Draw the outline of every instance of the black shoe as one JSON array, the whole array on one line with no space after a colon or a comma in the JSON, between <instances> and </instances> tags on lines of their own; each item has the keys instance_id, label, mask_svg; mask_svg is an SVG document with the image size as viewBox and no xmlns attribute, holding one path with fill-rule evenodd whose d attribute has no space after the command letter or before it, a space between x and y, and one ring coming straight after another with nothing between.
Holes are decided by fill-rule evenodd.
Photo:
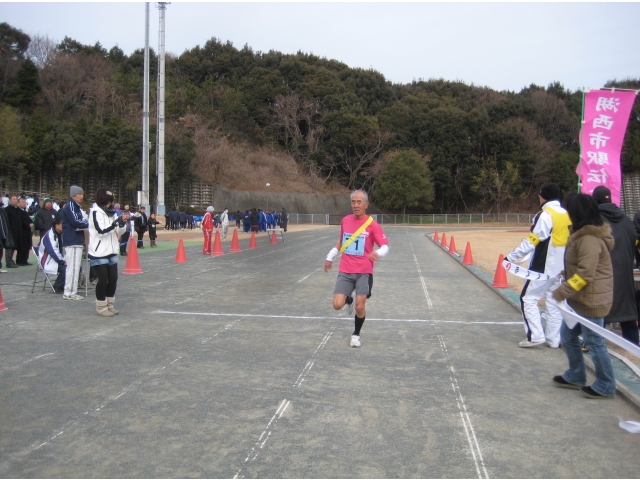
<instances>
[{"instance_id":1,"label":"black shoe","mask_svg":"<svg viewBox=\"0 0 640 480\"><path fill-rule=\"evenodd\" d=\"M64 292L64 288L56 288L55 290L54 288L54 293L57 294L63 294Z\"/></svg>"},{"instance_id":2,"label":"black shoe","mask_svg":"<svg viewBox=\"0 0 640 480\"><path fill-rule=\"evenodd\" d=\"M7 265L6 268L18 268L18 265L14 263Z\"/></svg>"},{"instance_id":3,"label":"black shoe","mask_svg":"<svg viewBox=\"0 0 640 480\"><path fill-rule=\"evenodd\" d=\"M615 397L611 396L602 395L598 393L589 386L585 386L580 389L583 394L587 397L593 399L611 399Z\"/></svg>"},{"instance_id":4,"label":"black shoe","mask_svg":"<svg viewBox=\"0 0 640 480\"><path fill-rule=\"evenodd\" d=\"M562 376L558 375L553 377L553 381L556 385L560 387L573 389L580 390L584 388L579 385L573 384L569 382L566 381Z\"/></svg>"},{"instance_id":5,"label":"black shoe","mask_svg":"<svg viewBox=\"0 0 640 480\"><path fill-rule=\"evenodd\" d=\"M21 267L31 265L30 263L17 263L16 265Z\"/></svg>"},{"instance_id":6,"label":"black shoe","mask_svg":"<svg viewBox=\"0 0 640 480\"><path fill-rule=\"evenodd\" d=\"M127 256L127 253L125 252L120 252L120 255L123 256Z\"/></svg>"}]
</instances>

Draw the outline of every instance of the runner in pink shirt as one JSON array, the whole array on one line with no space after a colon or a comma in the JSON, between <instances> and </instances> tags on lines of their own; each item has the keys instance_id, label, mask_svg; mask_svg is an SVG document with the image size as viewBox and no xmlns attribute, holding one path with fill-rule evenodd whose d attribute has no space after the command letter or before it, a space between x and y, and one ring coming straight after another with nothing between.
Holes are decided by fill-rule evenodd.
<instances>
[{"instance_id":1,"label":"runner in pink shirt","mask_svg":"<svg viewBox=\"0 0 640 480\"><path fill-rule=\"evenodd\" d=\"M351 337L350 347L361 347L360 331L365 320L365 302L371 295L374 262L385 256L389 251L387 238L379 224L365 213L369 205L367 193L361 190L357 190L351 193L351 205L353 214L345 217L342 221L339 241L327 256L324 267L325 273L331 269L333 260L342 251L338 277L334 291L333 306L336 311L347 307L349 314L353 314L355 303L355 329ZM374 252L374 243L380 248ZM355 302L352 295L355 289ZM358 233L354 239L350 238Z\"/></svg>"}]
</instances>

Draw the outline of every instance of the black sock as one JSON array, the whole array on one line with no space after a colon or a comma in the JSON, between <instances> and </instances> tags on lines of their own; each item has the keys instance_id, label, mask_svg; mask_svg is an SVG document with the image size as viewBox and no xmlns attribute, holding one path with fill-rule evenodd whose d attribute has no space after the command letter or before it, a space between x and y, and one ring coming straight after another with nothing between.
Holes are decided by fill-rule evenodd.
<instances>
[{"instance_id":1,"label":"black sock","mask_svg":"<svg viewBox=\"0 0 640 480\"><path fill-rule=\"evenodd\" d=\"M345 303L350 305L351 304L353 303L353 298L351 296L347 296L346 299Z\"/></svg>"},{"instance_id":2,"label":"black sock","mask_svg":"<svg viewBox=\"0 0 640 480\"><path fill-rule=\"evenodd\" d=\"M355 329L353 335L357 335L358 336L360 335L360 331L362 327L365 320L365 317L360 318L356 314L355 319Z\"/></svg>"}]
</instances>

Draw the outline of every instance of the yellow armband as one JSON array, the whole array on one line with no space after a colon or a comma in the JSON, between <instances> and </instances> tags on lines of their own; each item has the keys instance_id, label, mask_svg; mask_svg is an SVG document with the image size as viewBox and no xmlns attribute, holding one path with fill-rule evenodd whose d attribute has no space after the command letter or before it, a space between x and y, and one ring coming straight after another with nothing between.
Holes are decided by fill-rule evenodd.
<instances>
[{"instance_id":1,"label":"yellow armband","mask_svg":"<svg viewBox=\"0 0 640 480\"><path fill-rule=\"evenodd\" d=\"M577 292L583 289L587 284L587 282L581 277L577 274L574 274L571 278L567 280L567 283Z\"/></svg>"},{"instance_id":2,"label":"yellow armband","mask_svg":"<svg viewBox=\"0 0 640 480\"><path fill-rule=\"evenodd\" d=\"M539 237L532 232L528 235L527 240L535 246L537 246L540 242L540 241Z\"/></svg>"}]
</instances>

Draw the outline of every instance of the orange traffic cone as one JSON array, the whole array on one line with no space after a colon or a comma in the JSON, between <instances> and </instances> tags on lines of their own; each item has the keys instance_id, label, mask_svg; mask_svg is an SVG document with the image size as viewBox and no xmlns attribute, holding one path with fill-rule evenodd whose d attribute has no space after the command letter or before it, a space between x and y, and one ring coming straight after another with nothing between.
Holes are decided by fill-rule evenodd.
<instances>
[{"instance_id":1,"label":"orange traffic cone","mask_svg":"<svg viewBox=\"0 0 640 480\"><path fill-rule=\"evenodd\" d=\"M436 230L434 235L433 240L434 242L438 242L439 240L438 230Z\"/></svg>"},{"instance_id":2,"label":"orange traffic cone","mask_svg":"<svg viewBox=\"0 0 640 480\"><path fill-rule=\"evenodd\" d=\"M0 291L0 311L4 311L8 310L3 299L1 289Z\"/></svg>"},{"instance_id":3,"label":"orange traffic cone","mask_svg":"<svg viewBox=\"0 0 640 480\"><path fill-rule=\"evenodd\" d=\"M232 244L230 250L231 253L241 252L238 236L237 229L235 229L233 233Z\"/></svg>"},{"instance_id":4,"label":"orange traffic cone","mask_svg":"<svg viewBox=\"0 0 640 480\"><path fill-rule=\"evenodd\" d=\"M500 254L495 274L494 279L492 286L495 288L508 288L508 285L506 275L506 271L502 265L504 259L504 255Z\"/></svg>"},{"instance_id":5,"label":"orange traffic cone","mask_svg":"<svg viewBox=\"0 0 640 480\"><path fill-rule=\"evenodd\" d=\"M143 273L140 266L136 243L135 239L131 238L129 242L129 251L127 257L126 265L123 274L141 274Z\"/></svg>"},{"instance_id":6,"label":"orange traffic cone","mask_svg":"<svg viewBox=\"0 0 640 480\"><path fill-rule=\"evenodd\" d=\"M446 239L446 235L444 232L442 235L441 242L440 244L443 248L447 246Z\"/></svg>"},{"instance_id":7,"label":"orange traffic cone","mask_svg":"<svg viewBox=\"0 0 640 480\"><path fill-rule=\"evenodd\" d=\"M471 249L470 244L470 242L467 242L463 261L462 262L463 265L473 265L473 261Z\"/></svg>"},{"instance_id":8,"label":"orange traffic cone","mask_svg":"<svg viewBox=\"0 0 640 480\"><path fill-rule=\"evenodd\" d=\"M222 248L221 242L220 233L219 231L216 231L216 233L213 250L212 255L213 256L220 256L224 255Z\"/></svg>"},{"instance_id":9,"label":"orange traffic cone","mask_svg":"<svg viewBox=\"0 0 640 480\"><path fill-rule=\"evenodd\" d=\"M273 231L272 234L270 242L272 244L276 244L278 243L276 233L277 232Z\"/></svg>"},{"instance_id":10,"label":"orange traffic cone","mask_svg":"<svg viewBox=\"0 0 640 480\"><path fill-rule=\"evenodd\" d=\"M454 238L455 237L451 236L451 240L449 246L449 253L452 254L456 254L457 252L455 243Z\"/></svg>"},{"instance_id":11,"label":"orange traffic cone","mask_svg":"<svg viewBox=\"0 0 640 480\"><path fill-rule=\"evenodd\" d=\"M177 252L175 260L176 263L186 263L187 261L185 252L184 247L183 240L184 239L180 238Z\"/></svg>"},{"instance_id":12,"label":"orange traffic cone","mask_svg":"<svg viewBox=\"0 0 640 480\"><path fill-rule=\"evenodd\" d=\"M255 231L252 231L249 248L252 249L258 248L257 247L255 235Z\"/></svg>"}]
</instances>

